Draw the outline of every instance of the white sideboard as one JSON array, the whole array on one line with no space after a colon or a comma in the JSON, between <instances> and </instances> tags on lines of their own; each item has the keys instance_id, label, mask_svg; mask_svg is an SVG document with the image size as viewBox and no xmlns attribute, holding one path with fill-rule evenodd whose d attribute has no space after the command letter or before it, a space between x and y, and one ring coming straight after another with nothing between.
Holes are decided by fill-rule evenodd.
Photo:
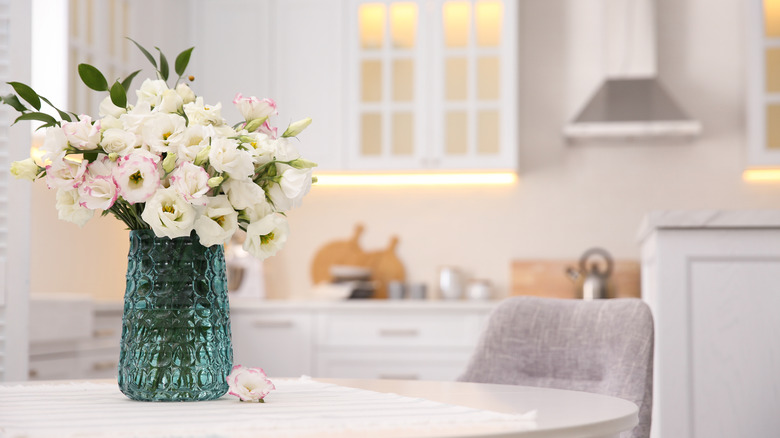
<instances>
[{"instance_id":1,"label":"white sideboard","mask_svg":"<svg viewBox=\"0 0 780 438\"><path fill-rule=\"evenodd\" d=\"M295 377L299 376L439 380L454 380L465 368L495 302L460 301L364 300L340 301L281 301L231 298L231 322L235 363L253 367L262 367L270 377ZM122 303L94 303L87 299L63 298L53 294L34 299L31 308L34 320L40 321L32 327L30 353L30 376L32 380L111 378L116 376L121 331Z\"/></svg>"},{"instance_id":2,"label":"white sideboard","mask_svg":"<svg viewBox=\"0 0 780 438\"><path fill-rule=\"evenodd\" d=\"M746 436L780 437L780 326L780 211L682 211L678 212L658 212L648 215L640 231L642 259L642 295L653 310L656 328L654 395L652 437L708 438Z\"/></svg>"}]
</instances>

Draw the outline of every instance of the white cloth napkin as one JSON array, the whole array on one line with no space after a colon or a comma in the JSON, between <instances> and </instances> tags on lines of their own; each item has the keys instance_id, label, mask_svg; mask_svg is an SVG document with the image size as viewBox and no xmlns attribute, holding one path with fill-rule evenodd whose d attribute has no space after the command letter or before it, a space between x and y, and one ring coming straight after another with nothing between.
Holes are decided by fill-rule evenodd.
<instances>
[{"instance_id":1,"label":"white cloth napkin","mask_svg":"<svg viewBox=\"0 0 780 438\"><path fill-rule=\"evenodd\" d=\"M242 402L230 395L208 402L136 402L125 397L115 384L80 383L45 385L0 386L0 437L14 438L65 437L211 438L328 436L361 437L429 436L467 436L476 431L521 431L535 428L535 413L524 415L512 415L445 404L428 400L346 387L304 379L296 380L273 379L277 389L267 396L265 403Z\"/></svg>"}]
</instances>

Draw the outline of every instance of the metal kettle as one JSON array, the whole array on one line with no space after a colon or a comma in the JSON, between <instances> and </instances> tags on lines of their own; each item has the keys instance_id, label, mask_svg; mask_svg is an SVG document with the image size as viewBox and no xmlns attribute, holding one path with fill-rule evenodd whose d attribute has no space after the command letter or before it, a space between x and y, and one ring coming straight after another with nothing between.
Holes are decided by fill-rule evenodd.
<instances>
[{"instance_id":1,"label":"metal kettle","mask_svg":"<svg viewBox=\"0 0 780 438\"><path fill-rule=\"evenodd\" d=\"M607 297L608 281L613 269L614 264L611 255L605 250L601 248L591 248L584 252L579 261L579 270L571 267L566 269L566 274L579 285L581 281L579 293L579 297L585 300L602 299ZM602 271L601 264L605 265Z\"/></svg>"}]
</instances>

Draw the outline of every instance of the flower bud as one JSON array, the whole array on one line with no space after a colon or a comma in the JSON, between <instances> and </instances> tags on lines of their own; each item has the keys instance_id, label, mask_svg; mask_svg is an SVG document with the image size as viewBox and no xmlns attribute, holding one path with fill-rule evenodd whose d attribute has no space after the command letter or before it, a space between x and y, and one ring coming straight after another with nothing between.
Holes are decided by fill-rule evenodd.
<instances>
[{"instance_id":1,"label":"flower bud","mask_svg":"<svg viewBox=\"0 0 780 438\"><path fill-rule=\"evenodd\" d=\"M199 151L195 158L194 163L195 165L202 166L208 159L208 158L211 148L212 147L208 146Z\"/></svg>"},{"instance_id":2,"label":"flower bud","mask_svg":"<svg viewBox=\"0 0 780 438\"><path fill-rule=\"evenodd\" d=\"M250 121L245 125L245 129L249 132L254 132L267 120L268 116L260 118L254 119Z\"/></svg>"},{"instance_id":3,"label":"flower bud","mask_svg":"<svg viewBox=\"0 0 780 438\"><path fill-rule=\"evenodd\" d=\"M317 163L311 162L301 158L299 158L290 162L289 165L294 168L299 169L307 169L315 167L317 167Z\"/></svg>"},{"instance_id":4,"label":"flower bud","mask_svg":"<svg viewBox=\"0 0 780 438\"><path fill-rule=\"evenodd\" d=\"M318 181L318 177L316 176L312 176L312 183L317 183Z\"/></svg>"},{"instance_id":5,"label":"flower bud","mask_svg":"<svg viewBox=\"0 0 780 438\"><path fill-rule=\"evenodd\" d=\"M312 120L311 118L306 118L301 120L300 120L290 124L287 129L282 135L282 137L295 137L299 134L311 124Z\"/></svg>"},{"instance_id":6,"label":"flower bud","mask_svg":"<svg viewBox=\"0 0 780 438\"><path fill-rule=\"evenodd\" d=\"M165 172L168 173L172 172L176 166L177 154L173 153L168 153L163 161L162 167Z\"/></svg>"},{"instance_id":7,"label":"flower bud","mask_svg":"<svg viewBox=\"0 0 780 438\"><path fill-rule=\"evenodd\" d=\"M112 162L116 162L119 157L119 154L117 153L110 153L108 156L110 161Z\"/></svg>"},{"instance_id":8,"label":"flower bud","mask_svg":"<svg viewBox=\"0 0 780 438\"><path fill-rule=\"evenodd\" d=\"M32 181L34 181L42 169L36 164L32 158L28 158L20 161L16 161L12 163L10 171L13 176L18 179L26 179Z\"/></svg>"},{"instance_id":9,"label":"flower bud","mask_svg":"<svg viewBox=\"0 0 780 438\"><path fill-rule=\"evenodd\" d=\"M213 177L208 180L207 185L212 188L215 188L219 186L224 180L224 178L220 176L215 176L217 177Z\"/></svg>"}]
</instances>

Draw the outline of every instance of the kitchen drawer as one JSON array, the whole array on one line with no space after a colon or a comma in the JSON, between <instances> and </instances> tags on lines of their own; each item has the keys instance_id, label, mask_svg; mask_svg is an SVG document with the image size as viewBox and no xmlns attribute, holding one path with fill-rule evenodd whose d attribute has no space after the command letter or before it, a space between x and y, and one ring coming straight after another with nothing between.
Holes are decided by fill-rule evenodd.
<instances>
[{"instance_id":1,"label":"kitchen drawer","mask_svg":"<svg viewBox=\"0 0 780 438\"><path fill-rule=\"evenodd\" d=\"M485 313L471 312L387 312L374 310L360 313L348 312L331 312L319 315L318 322L318 344L324 346L408 346L457 347L474 347L485 324Z\"/></svg>"},{"instance_id":2,"label":"kitchen drawer","mask_svg":"<svg viewBox=\"0 0 780 438\"><path fill-rule=\"evenodd\" d=\"M79 367L82 378L93 379L103 379L116 378L118 373L119 350L118 344L116 350L109 349L79 352Z\"/></svg>"},{"instance_id":3,"label":"kitchen drawer","mask_svg":"<svg viewBox=\"0 0 780 438\"><path fill-rule=\"evenodd\" d=\"M305 374L312 375L312 356L314 347L312 341L313 317L310 312L293 312L259 311L255 310L247 312L232 312L231 317L232 339L234 355L234 363L246 366L263 368L267 375L274 377L297 377Z\"/></svg>"},{"instance_id":4,"label":"kitchen drawer","mask_svg":"<svg viewBox=\"0 0 780 438\"><path fill-rule=\"evenodd\" d=\"M29 380L55 380L81 378L78 373L79 365L78 357L74 354L66 355L36 356L30 356L28 377L29 375Z\"/></svg>"},{"instance_id":5,"label":"kitchen drawer","mask_svg":"<svg viewBox=\"0 0 780 438\"><path fill-rule=\"evenodd\" d=\"M93 330L93 341L99 341L113 342L118 345L121 339L122 321L122 310L120 309L115 311L98 311L95 313Z\"/></svg>"},{"instance_id":6,"label":"kitchen drawer","mask_svg":"<svg viewBox=\"0 0 780 438\"><path fill-rule=\"evenodd\" d=\"M427 380L452 381L462 374L472 353L471 349L423 350L404 349L395 351L327 352L323 352L318 355L317 376L325 378L393 379L400 380Z\"/></svg>"}]
</instances>

